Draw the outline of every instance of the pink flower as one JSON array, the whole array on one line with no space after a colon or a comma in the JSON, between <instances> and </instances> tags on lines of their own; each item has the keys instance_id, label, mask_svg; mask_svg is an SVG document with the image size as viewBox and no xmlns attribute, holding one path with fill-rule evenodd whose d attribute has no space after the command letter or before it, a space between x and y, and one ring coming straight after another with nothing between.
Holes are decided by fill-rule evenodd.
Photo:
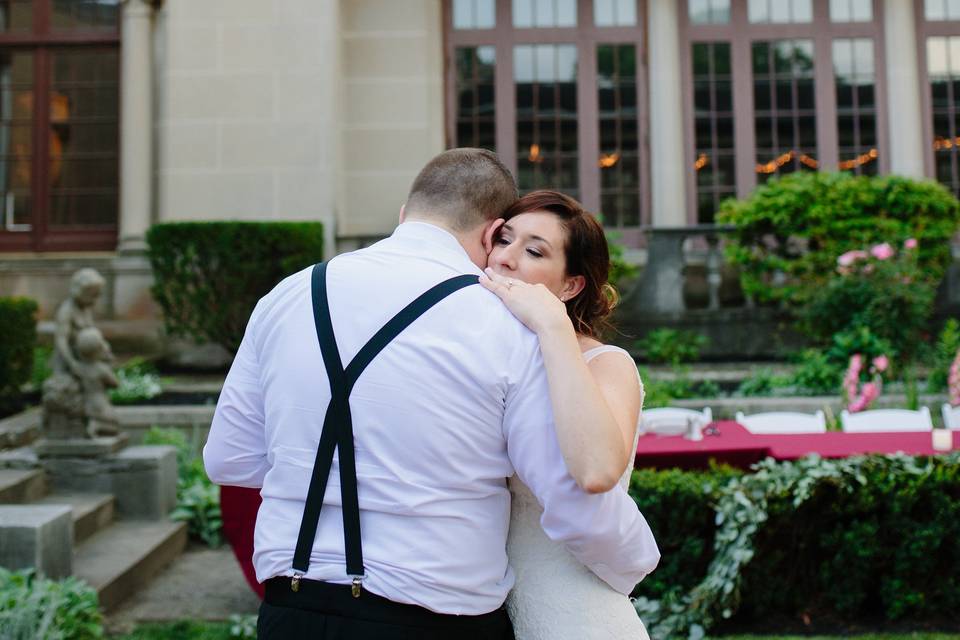
<instances>
[{"instance_id":1,"label":"pink flower","mask_svg":"<svg viewBox=\"0 0 960 640\"><path fill-rule=\"evenodd\" d=\"M863 385L861 395L848 406L848 411L855 413L867 409L870 405L880 394L880 383L869 382Z\"/></svg>"},{"instance_id":2,"label":"pink flower","mask_svg":"<svg viewBox=\"0 0 960 640\"><path fill-rule=\"evenodd\" d=\"M909 250L916 249L918 245L918 241L914 238L908 238L904 243L904 248Z\"/></svg>"},{"instance_id":3,"label":"pink flower","mask_svg":"<svg viewBox=\"0 0 960 640\"><path fill-rule=\"evenodd\" d=\"M850 359L849 365L843 381L843 386L848 402L853 402L857 395L857 391L859 384L859 378L862 367L862 358L861 354L854 354Z\"/></svg>"},{"instance_id":4,"label":"pink flower","mask_svg":"<svg viewBox=\"0 0 960 640\"><path fill-rule=\"evenodd\" d=\"M895 251L889 243L884 242L871 248L870 253L872 256L879 260L885 260L894 257Z\"/></svg>"},{"instance_id":5,"label":"pink flower","mask_svg":"<svg viewBox=\"0 0 960 640\"><path fill-rule=\"evenodd\" d=\"M884 372L889 366L889 360L886 355L882 355L873 359L872 362L873 368L878 372Z\"/></svg>"},{"instance_id":6,"label":"pink flower","mask_svg":"<svg viewBox=\"0 0 960 640\"><path fill-rule=\"evenodd\" d=\"M949 403L953 406L960 406L960 351L959 349L949 370L948 383Z\"/></svg>"},{"instance_id":7,"label":"pink flower","mask_svg":"<svg viewBox=\"0 0 960 640\"><path fill-rule=\"evenodd\" d=\"M837 258L837 262L840 267L848 267L858 260L865 259L869 256L866 251L860 250L852 250L844 253Z\"/></svg>"}]
</instances>

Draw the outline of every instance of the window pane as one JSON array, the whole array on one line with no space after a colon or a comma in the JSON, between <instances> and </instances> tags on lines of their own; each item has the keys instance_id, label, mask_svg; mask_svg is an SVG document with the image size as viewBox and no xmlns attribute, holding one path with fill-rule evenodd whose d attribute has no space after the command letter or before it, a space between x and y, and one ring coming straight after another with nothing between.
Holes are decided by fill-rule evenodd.
<instances>
[{"instance_id":1,"label":"window pane","mask_svg":"<svg viewBox=\"0 0 960 640\"><path fill-rule=\"evenodd\" d=\"M32 0L0 0L0 32L15 33L32 32L33 13Z\"/></svg>"},{"instance_id":2,"label":"window pane","mask_svg":"<svg viewBox=\"0 0 960 640\"><path fill-rule=\"evenodd\" d=\"M636 0L593 0L594 4L594 19L595 25L600 27L617 26L635 26L637 23Z\"/></svg>"},{"instance_id":3,"label":"window pane","mask_svg":"<svg viewBox=\"0 0 960 640\"><path fill-rule=\"evenodd\" d=\"M925 18L929 21L938 21L946 19L946 11L945 0L925 0Z\"/></svg>"},{"instance_id":4,"label":"window pane","mask_svg":"<svg viewBox=\"0 0 960 640\"><path fill-rule=\"evenodd\" d=\"M852 9L850 0L830 0L830 19L834 22L849 22L852 18Z\"/></svg>"},{"instance_id":5,"label":"window pane","mask_svg":"<svg viewBox=\"0 0 960 640\"><path fill-rule=\"evenodd\" d=\"M730 0L710 0L710 22L716 24L727 24L730 20Z\"/></svg>"},{"instance_id":6,"label":"window pane","mask_svg":"<svg viewBox=\"0 0 960 640\"><path fill-rule=\"evenodd\" d=\"M120 0L53 0L53 10L51 21L53 29L58 31L67 30L116 30L119 26L119 8Z\"/></svg>"},{"instance_id":7,"label":"window pane","mask_svg":"<svg viewBox=\"0 0 960 640\"><path fill-rule=\"evenodd\" d=\"M576 18L576 0L554 0L556 4L555 14L556 18L555 22L551 25L542 25L545 26L570 27L575 27L577 23Z\"/></svg>"},{"instance_id":8,"label":"window pane","mask_svg":"<svg viewBox=\"0 0 960 640\"><path fill-rule=\"evenodd\" d=\"M605 226L614 227L640 223L638 213L635 209L639 202L639 146L636 108L624 109L623 105L635 105L636 99L635 58L636 50L634 45L605 45L597 46L598 100L608 100L613 108L607 111L602 110L598 124L600 135L598 157L601 179L601 200L606 203L603 212Z\"/></svg>"},{"instance_id":9,"label":"window pane","mask_svg":"<svg viewBox=\"0 0 960 640\"><path fill-rule=\"evenodd\" d=\"M771 111L755 110L754 127L758 181L764 183L770 176L798 170L815 170L818 165L816 158L816 121L813 106L813 42L808 40L784 40L768 42L756 42L753 47L754 89L755 95L774 87L775 98ZM772 70L761 59L768 50L776 54Z\"/></svg>"},{"instance_id":10,"label":"window pane","mask_svg":"<svg viewBox=\"0 0 960 640\"><path fill-rule=\"evenodd\" d=\"M31 230L31 193L33 149L33 55L28 52L5 51L0 54L0 198L0 218L3 222L2 230L24 232Z\"/></svg>"},{"instance_id":11,"label":"window pane","mask_svg":"<svg viewBox=\"0 0 960 640\"><path fill-rule=\"evenodd\" d=\"M512 4L513 24L515 28L528 28L533 26L533 0L513 0Z\"/></svg>"},{"instance_id":12,"label":"window pane","mask_svg":"<svg viewBox=\"0 0 960 640\"><path fill-rule=\"evenodd\" d=\"M873 9L871 0L852 0L852 21L857 22L869 22L873 20Z\"/></svg>"},{"instance_id":13,"label":"window pane","mask_svg":"<svg viewBox=\"0 0 960 640\"><path fill-rule=\"evenodd\" d=\"M464 146L485 148L495 151L495 88L493 83L495 56L494 46L482 46L480 47L460 47L455 50L456 74L457 114L456 138L453 142L454 146Z\"/></svg>"},{"instance_id":14,"label":"window pane","mask_svg":"<svg viewBox=\"0 0 960 640\"><path fill-rule=\"evenodd\" d=\"M768 0L749 0L748 7L748 18L750 23L765 23L770 21L770 18L768 4Z\"/></svg>"},{"instance_id":15,"label":"window pane","mask_svg":"<svg viewBox=\"0 0 960 640\"><path fill-rule=\"evenodd\" d=\"M98 50L54 49L52 53L52 70L50 104L50 125L51 129L49 167L50 205L50 224L54 227L100 226L116 224L117 216L119 123L117 116L119 69L119 56L116 50Z\"/></svg>"},{"instance_id":16,"label":"window pane","mask_svg":"<svg viewBox=\"0 0 960 640\"><path fill-rule=\"evenodd\" d=\"M539 188L561 188L573 196L578 188L578 176L575 170L571 177L569 167L577 167L577 146L576 69L577 50L575 45L522 45L514 48L515 86L517 107L518 183L521 190L528 191ZM537 66L533 78L521 73L517 58L522 58ZM563 103L563 109L557 109L558 101Z\"/></svg>"},{"instance_id":17,"label":"window pane","mask_svg":"<svg viewBox=\"0 0 960 640\"><path fill-rule=\"evenodd\" d=\"M960 65L952 59L954 55L960 56L960 36L927 38L928 79L931 84L933 136L932 144L934 151L937 179L956 194L960 193L960 179L958 151L958 138L957 121L960 116L960 72L956 69Z\"/></svg>"},{"instance_id":18,"label":"window pane","mask_svg":"<svg viewBox=\"0 0 960 640\"><path fill-rule=\"evenodd\" d=\"M726 43L694 43L693 47L713 62L713 68L697 76L694 94L696 118L695 125L694 155L696 159L692 168L697 186L698 220L703 223L713 221L713 215L719 204L720 191L735 190L735 177L733 169L721 171L718 163L720 158L724 158L724 168L732 168L732 160L728 160L734 153L734 121L732 115L732 88L729 76L716 74L716 68L728 69L730 65L730 45ZM764 90L769 94L769 81L765 89L755 87L755 94L762 94Z\"/></svg>"},{"instance_id":19,"label":"window pane","mask_svg":"<svg viewBox=\"0 0 960 640\"><path fill-rule=\"evenodd\" d=\"M960 19L960 0L947 0L946 5L946 16L947 20L956 20Z\"/></svg>"}]
</instances>

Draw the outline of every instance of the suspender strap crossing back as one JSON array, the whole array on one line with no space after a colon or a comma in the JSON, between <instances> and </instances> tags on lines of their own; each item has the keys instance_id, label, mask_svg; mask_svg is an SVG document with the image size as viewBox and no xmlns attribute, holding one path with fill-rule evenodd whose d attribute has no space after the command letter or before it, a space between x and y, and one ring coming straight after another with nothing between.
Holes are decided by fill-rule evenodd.
<instances>
[{"instance_id":1,"label":"suspender strap crossing back","mask_svg":"<svg viewBox=\"0 0 960 640\"><path fill-rule=\"evenodd\" d=\"M371 338L345 368L342 364L333 329L329 310L326 285L326 262L314 266L312 274L312 302L317 335L330 385L331 397L325 416L292 564L295 574L290 586L296 591L299 587L299 577L307 572L334 453L338 451L347 574L353 577L353 596L359 596L359 585L364 573L352 422L349 398L353 387L366 367L391 341L425 312L452 293L479 281L476 275L456 276L438 284L421 295L398 313Z\"/></svg>"}]
</instances>

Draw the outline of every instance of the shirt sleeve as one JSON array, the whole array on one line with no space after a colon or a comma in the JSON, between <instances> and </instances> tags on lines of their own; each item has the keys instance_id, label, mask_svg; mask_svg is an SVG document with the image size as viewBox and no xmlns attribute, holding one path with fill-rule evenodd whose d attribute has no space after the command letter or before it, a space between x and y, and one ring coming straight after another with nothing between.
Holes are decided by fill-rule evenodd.
<instances>
[{"instance_id":1,"label":"shirt sleeve","mask_svg":"<svg viewBox=\"0 0 960 640\"><path fill-rule=\"evenodd\" d=\"M542 528L549 538L564 545L576 558L617 591L627 594L657 566L660 555L653 533L634 502L620 485L605 493L590 494L582 490L568 472L562 457L554 427L548 387L542 361L538 351L523 364L524 373L508 391L504 419L504 431L507 442L508 454L520 480L527 485L543 507Z\"/></svg>"},{"instance_id":2,"label":"shirt sleeve","mask_svg":"<svg viewBox=\"0 0 960 640\"><path fill-rule=\"evenodd\" d=\"M203 454L205 468L208 476L216 484L255 488L261 488L264 477L269 468L266 445L264 407L256 340L256 328L259 304L251 316L240 346L236 354L221 391Z\"/></svg>"}]
</instances>

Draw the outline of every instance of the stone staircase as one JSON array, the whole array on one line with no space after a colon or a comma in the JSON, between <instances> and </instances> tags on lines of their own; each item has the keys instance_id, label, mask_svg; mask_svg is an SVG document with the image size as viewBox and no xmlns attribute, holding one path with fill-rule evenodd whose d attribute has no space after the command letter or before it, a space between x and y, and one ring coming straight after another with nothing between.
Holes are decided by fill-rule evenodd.
<instances>
[{"instance_id":1,"label":"stone staircase","mask_svg":"<svg viewBox=\"0 0 960 640\"><path fill-rule=\"evenodd\" d=\"M73 575L83 580L98 591L101 608L110 610L142 586L169 564L184 550L187 540L187 524L169 520L167 501L160 500L161 510L149 506L150 496L140 502L133 496L123 494L132 477L128 468L121 469L114 484L122 493L96 491L92 482L77 481L77 487L42 468L0 468L0 565L10 569L35 567L49 577L56 578ZM131 466L144 465L142 458ZM133 447L141 451L148 447Z\"/></svg>"}]
</instances>

